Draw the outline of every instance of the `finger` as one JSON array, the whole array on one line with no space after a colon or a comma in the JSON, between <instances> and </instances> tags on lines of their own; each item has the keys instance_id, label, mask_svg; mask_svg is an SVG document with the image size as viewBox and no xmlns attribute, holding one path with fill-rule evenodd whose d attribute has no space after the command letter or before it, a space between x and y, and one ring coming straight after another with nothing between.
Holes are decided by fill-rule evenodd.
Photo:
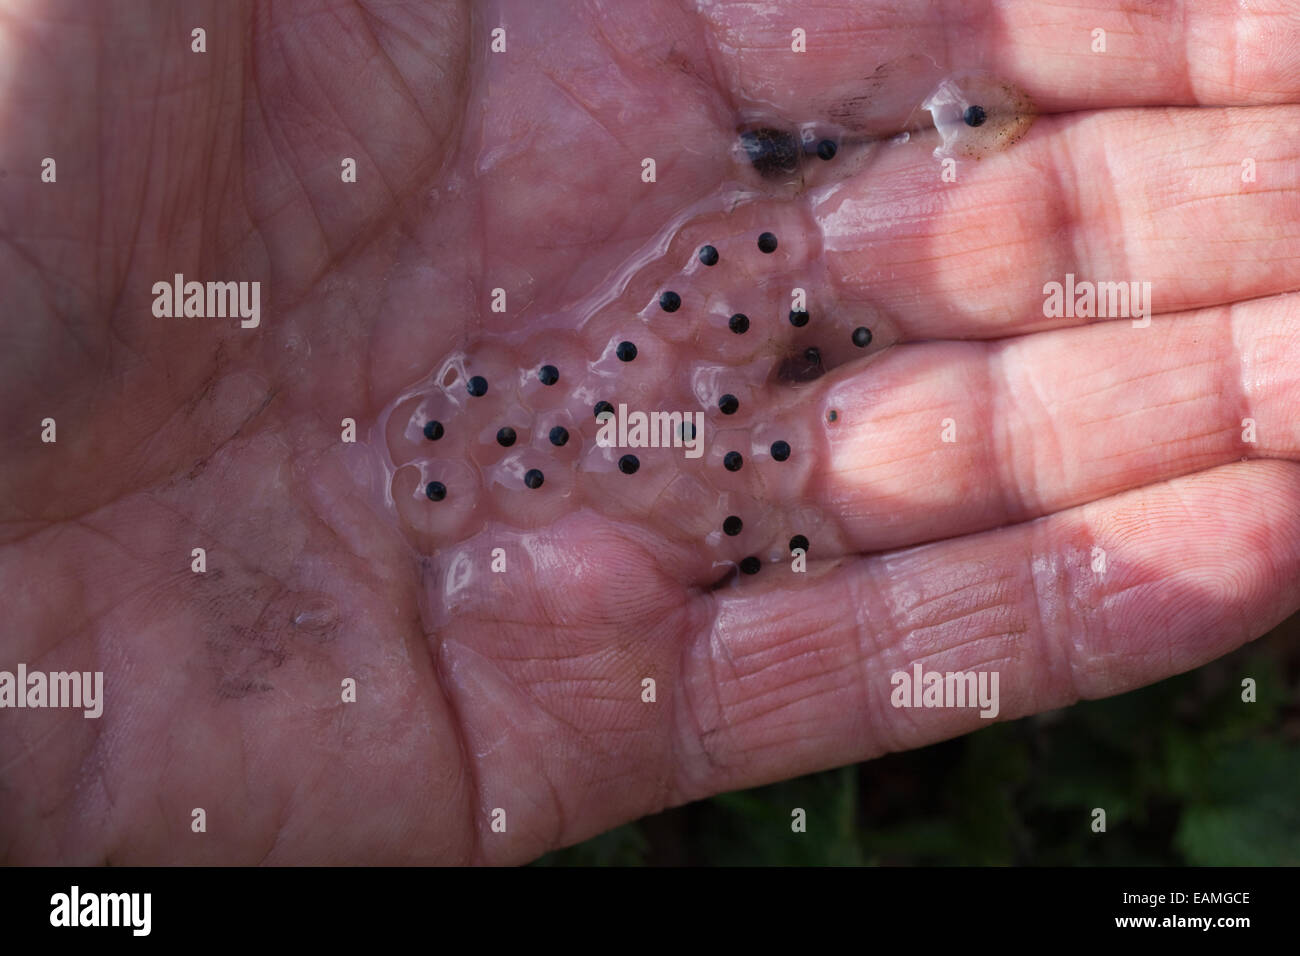
<instances>
[{"instance_id":1,"label":"finger","mask_svg":"<svg viewBox=\"0 0 1300 956\"><path fill-rule=\"evenodd\" d=\"M1118 111L1073 118L1044 118L1010 151L978 163L961 159L951 170L957 181L941 183L943 168L925 149L887 148L845 189L828 191L812 212L825 239L827 262L841 300L870 303L892 318L903 338L995 337L1110 318L1173 312L1279 293L1300 288L1300 205L1290 188L1298 152L1289 131L1300 119L1298 106L1245 110ZM1092 305L1080 298L1088 284L1107 283ZM1061 285L1056 299L1049 282Z\"/></svg>"},{"instance_id":2,"label":"finger","mask_svg":"<svg viewBox=\"0 0 1300 956\"><path fill-rule=\"evenodd\" d=\"M818 108L826 115L838 110L843 123L885 129L917 105L938 79L938 62L999 64L1047 112L1139 105L1242 105L1293 102L1300 91L1300 47L1293 41L1300 24L1300 3L1276 0L1248 7L1226 0L1193 4L1157 3L1141 6L1108 0L1062 5L1020 0L996 4L946 0L938 4L818 4L799 8L798 15L757 16L747 0L721 0L701 7L715 70L742 106L755 104L793 118ZM792 52L792 29L805 31L807 53Z\"/></svg>"},{"instance_id":3,"label":"finger","mask_svg":"<svg viewBox=\"0 0 1300 956\"><path fill-rule=\"evenodd\" d=\"M1300 605L1294 583L1300 573L1300 467L1290 462L1239 463L1112 498L1034 522L901 552L856 559L811 570L806 579L772 575L749 592L715 597L712 626L684 655L683 688L675 703L678 725L676 798L683 801L931 743L989 724L974 709L893 707L891 677L920 663L927 672L998 672L999 721L1117 693L1189 670L1263 633Z\"/></svg>"},{"instance_id":4,"label":"finger","mask_svg":"<svg viewBox=\"0 0 1300 956\"><path fill-rule=\"evenodd\" d=\"M1300 403L1300 373L1293 364L1300 295L1287 295L1181 316L1156 318L1146 329L1118 322L1049 332L996 343L917 343L898 346L802 391L771 385L743 394L732 431L711 423L705 467L721 475L715 460L724 449L740 447L750 464L726 483L730 495L656 500L656 528L677 543L696 541L702 563L683 564L696 584L716 581L718 562L751 556L788 563L795 536L815 559L902 547L1025 521L1123 491L1245 458L1300 459L1300 432L1293 423ZM789 457L777 462L770 451L774 440L786 441Z\"/></svg>"},{"instance_id":5,"label":"finger","mask_svg":"<svg viewBox=\"0 0 1300 956\"><path fill-rule=\"evenodd\" d=\"M809 466L793 473L800 483L783 489L789 497L839 517L838 533L818 541L815 557L899 547L1027 520L1116 493L1248 457L1300 459L1300 430L1294 425L1300 402L1300 367L1291 359L1300 345L1300 295L1289 295L1181 316L1154 319L1146 329L1119 322L1038 334L998 343L937 343L900 346L829 387L800 410L800 426L781 429L813 449ZM825 423L832 409L837 422Z\"/></svg>"}]
</instances>

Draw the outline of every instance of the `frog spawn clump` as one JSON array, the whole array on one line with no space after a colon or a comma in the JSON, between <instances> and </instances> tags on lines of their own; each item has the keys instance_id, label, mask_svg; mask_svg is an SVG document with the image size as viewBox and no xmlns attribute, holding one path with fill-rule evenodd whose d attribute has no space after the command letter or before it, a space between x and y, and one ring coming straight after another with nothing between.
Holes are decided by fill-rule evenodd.
<instances>
[{"instance_id":1,"label":"frog spawn clump","mask_svg":"<svg viewBox=\"0 0 1300 956\"><path fill-rule=\"evenodd\" d=\"M392 463L398 470L424 459L419 486L392 481L392 498L422 498L426 508L441 509L445 518L424 523L426 546L482 526L492 509L479 509L479 495L493 485L523 489L526 496L550 495L560 500L523 516L513 499L501 507L499 517L528 527L555 515L562 502L593 502L596 509L617 514L631 496L608 494L612 486L599 474L583 476L593 462L601 469L589 424L615 409L602 395L611 394L609 377L593 376L601 348L611 351L617 366L633 365L641 352L633 340L619 338L609 342L590 341L561 368L552 363L554 348L496 343L496 358L514 368L497 368L486 377L468 372L474 360L465 352L451 362L462 370L423 394L459 392L459 399L442 402L443 412L432 419L426 400L406 410L410 417L399 425L407 437L422 436L426 449L421 453L394 453ZM922 103L942 141L934 155L978 158L1016 143L1033 121L1033 111L1027 95L983 72L969 71L946 77ZM810 136L811 123L795 134L770 123L740 130L736 154L765 180L794 180L806 164L830 163L849 139ZM676 485L671 477L645 493L654 502L683 496L678 487L706 492L699 506L717 513L693 524L694 533L725 542L746 532L745 508L761 513L764 483L746 488L729 487L713 479L693 480L690 467L680 467ZM799 348L772 369L771 381L791 385L816 378L825 372L819 348ZM695 464L731 473L747 472L745 454L733 447ZM783 437L764 443L761 467L776 468L800 450ZM716 394L698 403L727 419L737 413L738 399L726 388L725 373ZM616 454L611 471L627 482L646 475L637 454ZM871 328L852 322L840 331L859 355L874 342ZM730 558L731 567L747 574L758 573L762 560L741 550ZM658 311L666 315L682 308L682 295L666 288L657 295ZM724 257L711 242L698 248L696 256L709 273ZM809 550L808 528L785 530L790 550ZM731 335L745 335L751 330L750 316L735 312L726 323ZM488 379L507 388L508 398L487 412ZM765 231L754 240L761 257L773 254L779 244L776 235ZM570 391L567 401L538 403L526 397L528 388L546 393ZM798 330L809 324L809 312L791 310L788 324ZM497 452L485 456L483 440L474 445L474 433L489 434ZM443 441L448 428L466 435L459 445ZM734 443L739 432L732 431L708 437ZM839 413L831 408L824 419L833 426ZM553 468L559 469L560 484L548 481ZM485 408L485 414L465 415L472 406ZM708 506L707 491L714 492L716 507ZM569 389L554 387L565 378Z\"/></svg>"},{"instance_id":2,"label":"frog spawn clump","mask_svg":"<svg viewBox=\"0 0 1300 956\"><path fill-rule=\"evenodd\" d=\"M748 421L741 400L726 388L744 384L767 359L718 362L716 393L696 396L703 433L715 453L698 461L665 446L606 451L597 434L608 416L618 416L624 391L644 396L639 407L682 409L690 401L658 370L664 388L648 395L642 383L628 378L665 344L656 340L668 328L681 329L681 313L699 309L714 281L701 288L662 288L655 293L644 330L611 336L581 334L594 331L590 321L580 323L579 347L545 336L523 343L484 339L447 358L430 383L409 393L393 407L387 428L391 460L398 473L390 483L394 502L422 548L465 538L496 517L522 528L539 527L566 508L589 507L613 517L634 517L678 499L700 512L677 528L693 527L689 540L709 539L731 573L758 574L765 560L777 560L787 542L799 542L805 554L822 523L805 506L787 518L794 526L771 520L762 501L786 480L798 480L789 470L809 461L807 437L776 422ZM821 334L843 336L842 349L861 353L872 340L865 328L849 322L827 323ZM695 249L695 257L714 279L726 279L711 268L741 251L708 243ZM778 235L766 229L748 240L754 262L762 262L780 247ZM727 338L754 336L749 317L737 313L728 324ZM782 340L784 317L763 317L764 333ZM698 437L689 411L677 428L684 445ZM805 376L786 376L775 366L768 377L776 384L793 384ZM820 366L822 350L803 348L805 360ZM424 516L412 518L412 499L423 498ZM809 322L805 310L789 322L798 328Z\"/></svg>"}]
</instances>

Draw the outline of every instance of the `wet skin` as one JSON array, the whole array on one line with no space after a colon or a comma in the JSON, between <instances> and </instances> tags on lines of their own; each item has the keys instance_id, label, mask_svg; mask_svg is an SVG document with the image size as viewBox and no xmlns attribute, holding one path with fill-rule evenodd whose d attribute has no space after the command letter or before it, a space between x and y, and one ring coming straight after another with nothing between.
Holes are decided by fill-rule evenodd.
<instances>
[{"instance_id":1,"label":"wet skin","mask_svg":"<svg viewBox=\"0 0 1300 956\"><path fill-rule=\"evenodd\" d=\"M1114 12L1013 4L992 18L963 1L922 21L911 3L799 8L814 54L787 55L790 24L755 19L752 4L610 4L599 14L435 3L341 4L326 12L215 3L172 14L172 5L4 3L0 23L0 263L4 332L0 669L104 670L107 699L99 721L66 711L0 711L0 858L7 862L520 862L673 804L946 739L982 725L974 711L893 709L888 675L920 660L928 670L998 670L1003 720L1121 692L1197 666L1254 638L1296 608L1300 537L1298 265L1300 208L1285 171L1294 167L1300 49L1231 3L1201 3L1170 24L1140 12L1123 56L1089 56L1089 30ZM673 235L684 255L640 266L628 283L647 307L706 241L719 251L710 290L764 289L757 306L718 311L720 349L767 334L773 375L696 398L715 427L727 392L755 437L734 480L766 480L743 513L712 495L636 497L669 464L642 449L635 473L608 472L627 504L554 496L579 469L547 466L542 486L485 489L473 455L448 472L440 502L413 479L400 502L437 510L473 497L475 530L440 538L385 499L398 482L387 432L395 402L458 353L501 342L483 408L501 399L500 377L549 362L526 343L550 340L583 353L553 322L602 289L654 238ZM1010 149L959 163L958 183L940 186L933 136L875 153L866 144L901 128L937 80L898 51L961 51L945 68L992 63L1044 113ZM1070 273L1097 280L1152 281L1157 313L1149 325L1044 318L1042 284ZM853 130L828 160L804 155L800 182L773 181L735 163L736 132L763 120ZM263 282L262 326L151 316L151 285L172 277ZM679 390L698 342L645 336L623 372ZM485 412L472 421L479 451L508 423L552 461L588 446L592 423L584 418L563 448ZM807 534L808 572L769 560L749 574L747 534L785 543ZM740 183L735 210L670 225L731 183ZM787 322L789 286L813 275L807 326ZM824 375L776 371L813 346ZM510 571L490 574L491 525L508 551ZM726 482L721 437L697 465ZM487 31L508 24L508 53L491 58ZM777 408L799 438L757 430ZM189 52L190 23L207 27L208 54ZM36 179L44 155L58 158L57 185ZM777 438L793 446L787 463L763 458ZM358 159L358 183L340 184L343 156ZM825 521L825 536L794 525L805 511ZM360 442L340 443L342 419L358 421ZM753 250L767 229L781 242L770 256ZM57 444L39 442L43 418L57 420ZM658 182L640 181L644 156L657 158ZM488 309L496 287L509 290L506 314ZM207 810L207 834L189 830L194 807ZM190 572L194 547L207 549L207 573ZM1241 442L1242 418L1257 422L1258 442ZM752 320L743 336L726 327L737 311ZM351 677L358 700L340 703L340 681ZM579 365L555 361L561 390ZM442 442L469 441L449 418Z\"/></svg>"}]
</instances>

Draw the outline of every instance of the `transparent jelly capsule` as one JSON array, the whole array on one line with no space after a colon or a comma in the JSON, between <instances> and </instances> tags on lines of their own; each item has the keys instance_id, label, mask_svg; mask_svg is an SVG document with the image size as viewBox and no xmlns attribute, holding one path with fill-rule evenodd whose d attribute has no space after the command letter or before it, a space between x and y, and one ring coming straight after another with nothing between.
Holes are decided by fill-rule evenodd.
<instances>
[{"instance_id":1,"label":"transparent jelly capsule","mask_svg":"<svg viewBox=\"0 0 1300 956\"><path fill-rule=\"evenodd\" d=\"M1008 147L1020 139L1032 124L1034 117L1033 105L1026 93L1011 84L983 71L968 70L952 74L942 80L921 105L922 110L929 111L943 142L933 153L938 159L952 156L977 159Z\"/></svg>"}]
</instances>

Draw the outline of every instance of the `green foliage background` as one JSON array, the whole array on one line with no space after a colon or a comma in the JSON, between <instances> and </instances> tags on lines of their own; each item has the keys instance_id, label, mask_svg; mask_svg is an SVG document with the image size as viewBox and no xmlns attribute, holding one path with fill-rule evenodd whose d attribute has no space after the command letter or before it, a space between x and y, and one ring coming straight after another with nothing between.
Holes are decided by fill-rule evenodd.
<instances>
[{"instance_id":1,"label":"green foliage background","mask_svg":"<svg viewBox=\"0 0 1300 956\"><path fill-rule=\"evenodd\" d=\"M1298 614L1258 641L1198 670L1131 693L991 727L942 744L747 791L726 794L649 817L540 859L540 865L1300 865L1300 621ZM797 806L807 810L807 833L791 833L790 813ZM1256 679L1258 700L1250 705L1240 700L1242 678ZM1090 828L1092 807L1106 809L1107 833L1095 834Z\"/></svg>"}]
</instances>

